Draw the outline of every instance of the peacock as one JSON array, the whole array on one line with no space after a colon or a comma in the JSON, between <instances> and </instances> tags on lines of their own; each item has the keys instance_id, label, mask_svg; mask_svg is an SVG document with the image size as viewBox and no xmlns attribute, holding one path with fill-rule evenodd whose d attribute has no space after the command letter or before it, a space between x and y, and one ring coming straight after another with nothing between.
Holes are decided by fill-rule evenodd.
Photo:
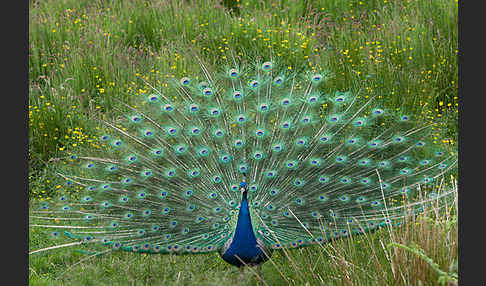
<instances>
[{"instance_id":1,"label":"peacock","mask_svg":"<svg viewBox=\"0 0 486 286\"><path fill-rule=\"evenodd\" d=\"M164 254L190 254L218 252L223 260L236 267L261 265L277 250L325 243L331 240L367 233L383 227L401 225L408 214L420 212L425 203L444 197L448 194L435 192L436 186L457 164L457 156L433 141L434 124L399 109L387 109L383 96L366 95L356 86L346 90L334 90L327 85L330 72L314 70L294 72L285 65L272 61L257 61L251 64L239 64L235 60L211 73L207 64L200 63L200 76L175 78L162 90L154 87L134 106L125 104L119 109L118 117L112 120L101 119L104 129L94 147L79 149L54 160L58 180L65 190L58 198L37 203L30 216L30 227L47 229L54 237L69 237L73 242L36 250L30 254L60 247L103 245L109 251L121 250L139 253ZM430 190L427 196L420 196L420 190ZM406 209L404 201L414 201Z\"/></svg>"}]
</instances>

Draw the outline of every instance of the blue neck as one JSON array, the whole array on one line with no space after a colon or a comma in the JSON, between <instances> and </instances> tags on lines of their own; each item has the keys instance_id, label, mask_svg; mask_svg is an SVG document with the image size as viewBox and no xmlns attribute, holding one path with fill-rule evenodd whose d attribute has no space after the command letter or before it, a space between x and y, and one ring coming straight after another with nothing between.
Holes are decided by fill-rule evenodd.
<instances>
[{"instance_id":1,"label":"blue neck","mask_svg":"<svg viewBox=\"0 0 486 286\"><path fill-rule=\"evenodd\" d=\"M259 263L264 259L264 255L261 249L257 247L257 242L251 222L247 196L247 191L244 191L243 193L236 227L232 241L229 247L223 255L222 258L229 263L239 267L242 265L241 261L234 256L236 255L246 263Z\"/></svg>"},{"instance_id":2,"label":"blue neck","mask_svg":"<svg viewBox=\"0 0 486 286\"><path fill-rule=\"evenodd\" d=\"M243 248L250 247L255 247L256 243L256 238L253 231L247 198L247 194L246 190L243 194L239 212L237 225L236 228L233 239L233 244Z\"/></svg>"}]
</instances>

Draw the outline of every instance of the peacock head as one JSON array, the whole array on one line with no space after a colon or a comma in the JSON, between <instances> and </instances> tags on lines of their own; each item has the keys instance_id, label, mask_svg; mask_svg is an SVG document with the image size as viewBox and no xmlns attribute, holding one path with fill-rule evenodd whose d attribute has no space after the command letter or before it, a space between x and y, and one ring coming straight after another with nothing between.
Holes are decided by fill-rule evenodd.
<instances>
[{"instance_id":1,"label":"peacock head","mask_svg":"<svg viewBox=\"0 0 486 286\"><path fill-rule=\"evenodd\" d=\"M240 190L242 194L242 200L246 200L247 198L248 190L248 186L246 182L247 181L242 181L240 184Z\"/></svg>"},{"instance_id":2,"label":"peacock head","mask_svg":"<svg viewBox=\"0 0 486 286\"><path fill-rule=\"evenodd\" d=\"M240 191L243 192L247 191L247 183L244 181L243 180L240 184Z\"/></svg>"}]
</instances>

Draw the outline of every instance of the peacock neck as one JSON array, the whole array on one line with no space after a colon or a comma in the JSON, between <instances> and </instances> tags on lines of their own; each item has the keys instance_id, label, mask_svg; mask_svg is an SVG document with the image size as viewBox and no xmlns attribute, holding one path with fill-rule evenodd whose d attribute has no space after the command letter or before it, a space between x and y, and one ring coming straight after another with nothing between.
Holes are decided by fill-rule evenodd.
<instances>
[{"instance_id":1,"label":"peacock neck","mask_svg":"<svg viewBox=\"0 0 486 286\"><path fill-rule=\"evenodd\" d=\"M243 193L239 211L237 224L230 245L222 255L222 257L226 262L239 267L243 265L243 263L250 264L260 263L264 261L265 257L263 251L258 246L257 240L253 230L248 202L247 191L246 189Z\"/></svg>"},{"instance_id":2,"label":"peacock neck","mask_svg":"<svg viewBox=\"0 0 486 286\"><path fill-rule=\"evenodd\" d=\"M254 247L256 244L256 238L253 230L249 208L248 202L247 191L243 191L238 218L238 219L233 239L233 244L244 246L242 245L251 245Z\"/></svg>"}]
</instances>

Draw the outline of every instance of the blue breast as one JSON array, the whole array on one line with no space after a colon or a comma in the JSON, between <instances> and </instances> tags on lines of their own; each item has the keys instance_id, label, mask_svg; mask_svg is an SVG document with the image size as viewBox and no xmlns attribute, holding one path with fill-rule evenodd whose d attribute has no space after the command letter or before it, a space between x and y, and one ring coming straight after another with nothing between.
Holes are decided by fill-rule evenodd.
<instances>
[{"instance_id":1,"label":"blue breast","mask_svg":"<svg viewBox=\"0 0 486 286\"><path fill-rule=\"evenodd\" d=\"M235 256L237 256L247 264L258 264L265 261L266 257L261 248L257 247L257 241L252 226L246 193L245 191L240 207L236 229L229 248L222 255L223 260L231 264L239 267L245 265Z\"/></svg>"}]
</instances>

